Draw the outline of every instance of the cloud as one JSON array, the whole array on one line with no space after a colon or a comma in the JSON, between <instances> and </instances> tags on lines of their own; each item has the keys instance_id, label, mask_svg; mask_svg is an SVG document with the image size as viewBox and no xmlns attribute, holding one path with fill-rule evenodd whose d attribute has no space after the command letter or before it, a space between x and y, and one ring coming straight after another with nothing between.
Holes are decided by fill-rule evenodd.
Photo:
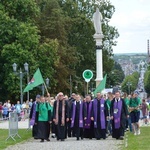
<instances>
[{"instance_id":1,"label":"cloud","mask_svg":"<svg viewBox=\"0 0 150 150\"><path fill-rule=\"evenodd\" d=\"M113 48L115 53L126 52L145 52L147 51L146 47L147 47L146 41L150 38L150 11L149 13L150 0L110 0L115 7L116 9L116 11L110 21L110 25L114 26L118 29L120 36L117 40L118 42L117 46Z\"/></svg>"}]
</instances>

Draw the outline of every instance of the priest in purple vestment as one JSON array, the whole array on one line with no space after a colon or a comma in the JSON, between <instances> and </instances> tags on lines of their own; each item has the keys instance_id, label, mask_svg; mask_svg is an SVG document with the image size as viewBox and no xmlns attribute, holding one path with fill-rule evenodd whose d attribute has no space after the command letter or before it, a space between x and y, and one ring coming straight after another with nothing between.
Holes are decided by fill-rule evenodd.
<instances>
[{"instance_id":1,"label":"priest in purple vestment","mask_svg":"<svg viewBox=\"0 0 150 150\"><path fill-rule=\"evenodd\" d=\"M106 101L103 99L100 92L99 93L98 91L97 96L93 101L92 110L91 120L95 121L94 122L94 131L95 137L97 140L102 139L100 138L106 139L106 118L107 118L109 114L108 113Z\"/></svg>"},{"instance_id":2,"label":"priest in purple vestment","mask_svg":"<svg viewBox=\"0 0 150 150\"><path fill-rule=\"evenodd\" d=\"M86 99L85 103L84 103L87 115L86 114L87 118L84 123L84 138L89 138L90 139L94 138L94 121L91 120L92 110L92 100L90 99L92 99L91 95L86 95Z\"/></svg>"},{"instance_id":3,"label":"priest in purple vestment","mask_svg":"<svg viewBox=\"0 0 150 150\"><path fill-rule=\"evenodd\" d=\"M72 104L71 111L71 127L75 129L74 130L77 140L79 140L79 137L81 137L82 140L83 138L83 132L84 120L86 120L86 109L84 108L84 104L82 100L81 99L80 95L76 95L75 100Z\"/></svg>"},{"instance_id":4,"label":"priest in purple vestment","mask_svg":"<svg viewBox=\"0 0 150 150\"><path fill-rule=\"evenodd\" d=\"M124 138L124 134L125 126L126 118L129 117L126 104L125 103L123 99L121 99L120 94L120 92L118 91L116 92L115 93L115 98L111 101L110 114L112 121L112 137L118 139L123 140Z\"/></svg>"}]
</instances>

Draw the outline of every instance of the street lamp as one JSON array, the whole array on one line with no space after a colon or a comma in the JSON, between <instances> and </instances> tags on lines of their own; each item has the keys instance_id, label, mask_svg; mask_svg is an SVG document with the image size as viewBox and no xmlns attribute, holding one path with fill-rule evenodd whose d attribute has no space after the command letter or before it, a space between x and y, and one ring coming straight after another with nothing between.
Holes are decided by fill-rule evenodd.
<instances>
[{"instance_id":1,"label":"street lamp","mask_svg":"<svg viewBox=\"0 0 150 150\"><path fill-rule=\"evenodd\" d=\"M20 103L23 104L23 96L22 85L22 81L24 74L27 74L28 77L28 65L26 62L24 65L25 72L23 73L20 67L20 70L21 71L17 72L17 64L15 63L11 66L13 66L13 70L16 75L19 75L20 79ZM28 98L29 98L29 97L28 96Z\"/></svg>"},{"instance_id":2,"label":"street lamp","mask_svg":"<svg viewBox=\"0 0 150 150\"><path fill-rule=\"evenodd\" d=\"M130 95L130 90L132 83L128 82L127 83L126 85L128 86L128 92Z\"/></svg>"},{"instance_id":3,"label":"street lamp","mask_svg":"<svg viewBox=\"0 0 150 150\"><path fill-rule=\"evenodd\" d=\"M29 83L29 67L28 63L25 63L24 66L24 68L27 74L27 83ZM27 93L27 99L29 102L29 90Z\"/></svg>"},{"instance_id":4,"label":"street lamp","mask_svg":"<svg viewBox=\"0 0 150 150\"><path fill-rule=\"evenodd\" d=\"M49 80L50 82L49 78L46 78L46 84L49 88Z\"/></svg>"}]
</instances>

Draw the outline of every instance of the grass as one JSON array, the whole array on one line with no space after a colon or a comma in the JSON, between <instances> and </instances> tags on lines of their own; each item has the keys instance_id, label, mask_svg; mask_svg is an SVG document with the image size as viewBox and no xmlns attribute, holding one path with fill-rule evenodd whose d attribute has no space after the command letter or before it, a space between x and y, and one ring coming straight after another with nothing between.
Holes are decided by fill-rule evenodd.
<instances>
[{"instance_id":1,"label":"grass","mask_svg":"<svg viewBox=\"0 0 150 150\"><path fill-rule=\"evenodd\" d=\"M16 136L15 139L17 141L15 141L11 138L9 138L6 142L6 140L8 137L8 129L0 129L0 150L2 150L6 148L11 145L14 145L18 143L23 142L31 138L32 137L31 132L31 130L27 131L27 129L20 129L19 128L18 133L21 138L20 138Z\"/></svg>"},{"instance_id":2,"label":"grass","mask_svg":"<svg viewBox=\"0 0 150 150\"><path fill-rule=\"evenodd\" d=\"M148 127L142 127L140 128L141 132L141 134L139 135L133 135L133 133L128 132L127 134L126 132L127 138L127 147L125 147L125 142L124 140L124 145L122 146L122 150L150 150L150 126Z\"/></svg>"}]
</instances>

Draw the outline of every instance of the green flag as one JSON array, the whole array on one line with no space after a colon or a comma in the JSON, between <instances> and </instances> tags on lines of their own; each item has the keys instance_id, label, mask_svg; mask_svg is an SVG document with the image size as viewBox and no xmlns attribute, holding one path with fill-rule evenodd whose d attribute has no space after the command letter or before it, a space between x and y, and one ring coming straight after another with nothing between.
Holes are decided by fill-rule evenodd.
<instances>
[{"instance_id":1,"label":"green flag","mask_svg":"<svg viewBox=\"0 0 150 150\"><path fill-rule=\"evenodd\" d=\"M100 92L105 89L106 82L107 74L106 74L102 81L100 83L97 87L93 93L94 93L94 95L95 97L97 93Z\"/></svg>"},{"instance_id":2,"label":"green flag","mask_svg":"<svg viewBox=\"0 0 150 150\"><path fill-rule=\"evenodd\" d=\"M33 78L31 80L26 87L23 92L27 92L31 90L35 87L36 87L41 84L45 82L44 81L39 68L38 68L34 74Z\"/></svg>"}]
</instances>

